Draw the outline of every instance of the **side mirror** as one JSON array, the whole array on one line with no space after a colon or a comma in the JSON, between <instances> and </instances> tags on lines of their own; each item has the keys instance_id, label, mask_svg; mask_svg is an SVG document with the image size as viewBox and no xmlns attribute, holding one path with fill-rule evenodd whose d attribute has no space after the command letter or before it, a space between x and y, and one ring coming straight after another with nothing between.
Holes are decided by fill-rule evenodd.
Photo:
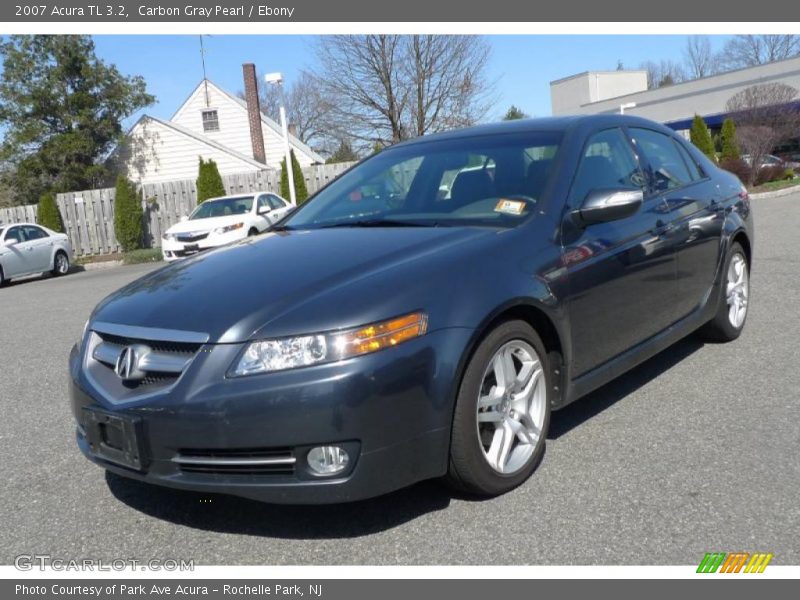
<instances>
[{"instance_id":1,"label":"side mirror","mask_svg":"<svg viewBox=\"0 0 800 600\"><path fill-rule=\"evenodd\" d=\"M258 208L257 213L257 214L261 215L269 213L272 209L268 206L263 206Z\"/></svg>"},{"instance_id":2,"label":"side mirror","mask_svg":"<svg viewBox=\"0 0 800 600\"><path fill-rule=\"evenodd\" d=\"M186 222L188 220L188 216L184 215L180 217L180 222Z\"/></svg>"},{"instance_id":3,"label":"side mirror","mask_svg":"<svg viewBox=\"0 0 800 600\"><path fill-rule=\"evenodd\" d=\"M598 189L590 191L581 207L573 213L579 223L584 226L593 224L613 221L625 218L634 214L638 211L643 202L643 191L638 188L615 188L613 189Z\"/></svg>"},{"instance_id":4,"label":"side mirror","mask_svg":"<svg viewBox=\"0 0 800 600\"><path fill-rule=\"evenodd\" d=\"M7 237L5 240L5 245L7 246L11 246L15 245L19 243L19 239L15 237Z\"/></svg>"}]
</instances>

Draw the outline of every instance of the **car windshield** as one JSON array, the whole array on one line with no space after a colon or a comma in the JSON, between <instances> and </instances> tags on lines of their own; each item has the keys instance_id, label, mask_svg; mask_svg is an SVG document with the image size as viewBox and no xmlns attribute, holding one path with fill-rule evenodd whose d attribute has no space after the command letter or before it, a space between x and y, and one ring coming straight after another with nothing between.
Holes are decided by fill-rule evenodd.
<instances>
[{"instance_id":1,"label":"car windshield","mask_svg":"<svg viewBox=\"0 0 800 600\"><path fill-rule=\"evenodd\" d=\"M198 206L189 217L190 220L245 214L250 212L254 200L253 196L235 197L223 198L212 200L207 200Z\"/></svg>"},{"instance_id":2,"label":"car windshield","mask_svg":"<svg viewBox=\"0 0 800 600\"><path fill-rule=\"evenodd\" d=\"M552 164L561 139L560 132L527 132L509 134L477 136L419 143L385 150L341 176L296 211L281 227L287 229L309 229L330 227L449 226L459 225L513 227L530 217L550 178Z\"/></svg>"}]
</instances>

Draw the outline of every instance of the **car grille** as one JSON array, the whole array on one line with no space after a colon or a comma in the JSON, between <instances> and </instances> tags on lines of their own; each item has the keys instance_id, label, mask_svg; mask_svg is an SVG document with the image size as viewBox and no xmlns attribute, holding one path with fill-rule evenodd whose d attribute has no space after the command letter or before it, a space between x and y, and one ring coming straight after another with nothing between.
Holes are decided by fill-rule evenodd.
<instances>
[{"instance_id":1,"label":"car grille","mask_svg":"<svg viewBox=\"0 0 800 600\"><path fill-rule=\"evenodd\" d=\"M292 476L295 472L296 459L291 448L271 448L267 449L181 449L172 460L178 464L180 470L185 473L195 473L225 475L259 476L268 475Z\"/></svg>"},{"instance_id":2,"label":"car grille","mask_svg":"<svg viewBox=\"0 0 800 600\"><path fill-rule=\"evenodd\" d=\"M196 242L204 239L208 237L209 233L205 232L206 233L196 233L176 234L176 240L182 242Z\"/></svg>"},{"instance_id":3,"label":"car grille","mask_svg":"<svg viewBox=\"0 0 800 600\"><path fill-rule=\"evenodd\" d=\"M99 389L112 402L125 401L144 394L166 389L174 385L204 345L201 339L208 339L205 335L184 332L166 332L162 330L136 329L144 335L128 335L123 331L130 328L105 324L96 324L100 326L91 332L87 347L86 372ZM136 360L136 376L125 379L118 375L115 369L119 358L126 348L135 348ZM174 333L178 339L163 339L170 333ZM118 333L115 329L123 330Z\"/></svg>"}]
</instances>

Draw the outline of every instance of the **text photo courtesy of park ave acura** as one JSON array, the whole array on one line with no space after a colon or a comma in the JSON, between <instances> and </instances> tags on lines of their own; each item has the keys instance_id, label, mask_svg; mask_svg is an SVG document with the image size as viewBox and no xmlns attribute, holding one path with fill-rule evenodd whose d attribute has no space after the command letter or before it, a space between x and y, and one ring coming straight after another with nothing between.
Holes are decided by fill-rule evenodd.
<instances>
[{"instance_id":1,"label":"text photo courtesy of park ave acura","mask_svg":"<svg viewBox=\"0 0 800 600\"><path fill-rule=\"evenodd\" d=\"M5 409L1 422L0 559L20 581L17 596L216 595L322 597L321 583L297 570L298 581L279 581L278 571L253 575L263 587L238 592L234 582L202 583L204 567L470 565L579 569L658 565L650 576L721 580L783 577L800 562L800 400L797 224L800 219L800 35L779 34L507 35L389 33L213 35L2 34L0 46L0 396ZM89 581L130 575L166 578L160 582ZM193 579L185 595L169 578Z\"/></svg>"}]
</instances>

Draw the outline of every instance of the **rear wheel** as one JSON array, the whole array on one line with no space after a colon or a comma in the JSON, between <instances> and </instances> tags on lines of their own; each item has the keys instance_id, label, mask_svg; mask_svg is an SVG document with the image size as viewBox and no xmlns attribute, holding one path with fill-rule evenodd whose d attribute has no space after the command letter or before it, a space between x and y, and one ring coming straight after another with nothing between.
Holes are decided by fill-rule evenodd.
<instances>
[{"instance_id":1,"label":"rear wheel","mask_svg":"<svg viewBox=\"0 0 800 600\"><path fill-rule=\"evenodd\" d=\"M59 276L63 275L67 273L69 269L69 260L65 252L59 250L54 257L54 264L53 268L51 272L54 276Z\"/></svg>"},{"instance_id":2,"label":"rear wheel","mask_svg":"<svg viewBox=\"0 0 800 600\"><path fill-rule=\"evenodd\" d=\"M707 340L725 342L734 340L739 337L744 327L749 306L749 271L746 256L742 247L739 243L734 243L731 248L723 272L723 287L718 305L717 315L701 329L701 333Z\"/></svg>"},{"instance_id":3,"label":"rear wheel","mask_svg":"<svg viewBox=\"0 0 800 600\"><path fill-rule=\"evenodd\" d=\"M4 273L2 268L0 265L0 287L4 286L6 284L8 280L5 279Z\"/></svg>"},{"instance_id":4,"label":"rear wheel","mask_svg":"<svg viewBox=\"0 0 800 600\"><path fill-rule=\"evenodd\" d=\"M462 490L481 496L493 496L507 492L525 481L533 472L543 456L550 415L551 384L546 351L537 333L525 321L507 321L491 331L481 343L467 366L459 391L454 416L448 477L449 483Z\"/></svg>"},{"instance_id":5,"label":"rear wheel","mask_svg":"<svg viewBox=\"0 0 800 600\"><path fill-rule=\"evenodd\" d=\"M252 237L258 235L259 231L255 228L251 228L248 232L248 237Z\"/></svg>"}]
</instances>

